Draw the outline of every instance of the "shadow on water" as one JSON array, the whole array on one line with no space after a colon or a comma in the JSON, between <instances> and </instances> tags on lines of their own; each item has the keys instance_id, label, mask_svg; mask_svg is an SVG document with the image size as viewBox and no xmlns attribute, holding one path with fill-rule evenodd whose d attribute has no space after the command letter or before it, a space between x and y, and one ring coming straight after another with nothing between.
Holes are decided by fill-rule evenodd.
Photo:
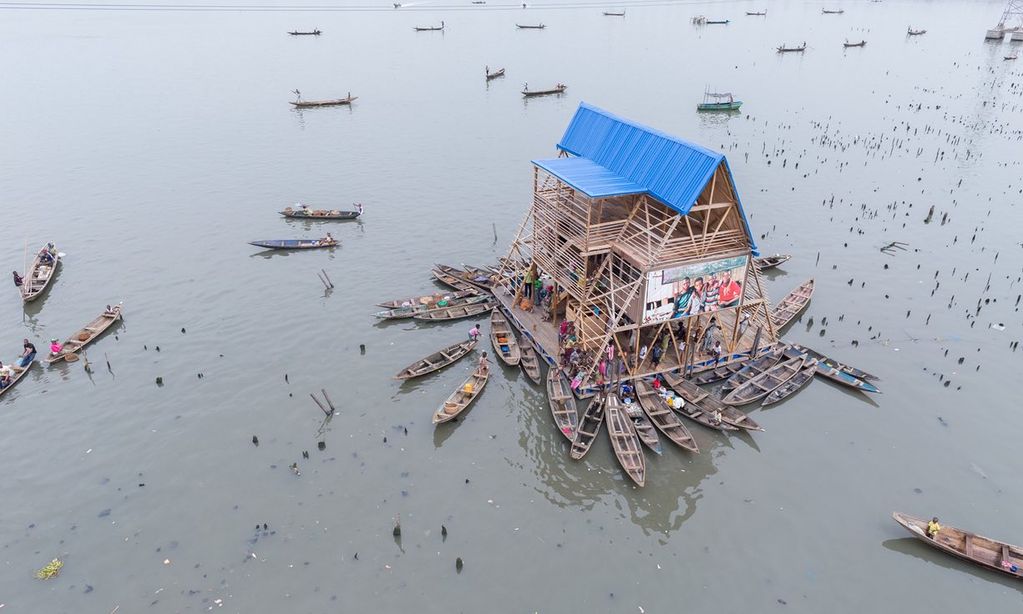
<instances>
[{"instance_id":1,"label":"shadow on water","mask_svg":"<svg viewBox=\"0 0 1023 614\"><path fill-rule=\"evenodd\" d=\"M252 257L261 257L265 259L269 259L280 256L285 257L299 254L303 252L321 252L326 251L328 255L328 259L332 259L335 255L336 250L341 249L341 244L329 248L292 250L288 249L265 249L249 255Z\"/></svg>"},{"instance_id":2,"label":"shadow on water","mask_svg":"<svg viewBox=\"0 0 1023 614\"><path fill-rule=\"evenodd\" d=\"M1023 592L1023 584L1019 581L1003 575L993 570L989 570L979 566L946 554L921 542L918 538L910 537L885 540L881 544L888 550L912 556L944 568L967 573L977 578L994 583Z\"/></svg>"},{"instance_id":3,"label":"shadow on water","mask_svg":"<svg viewBox=\"0 0 1023 614\"><path fill-rule=\"evenodd\" d=\"M830 387L836 389L844 395L867 404L875 408L880 408L880 404L873 399L870 394L862 392L845 385L833 381L827 378L815 376L815 381L823 382Z\"/></svg>"}]
</instances>

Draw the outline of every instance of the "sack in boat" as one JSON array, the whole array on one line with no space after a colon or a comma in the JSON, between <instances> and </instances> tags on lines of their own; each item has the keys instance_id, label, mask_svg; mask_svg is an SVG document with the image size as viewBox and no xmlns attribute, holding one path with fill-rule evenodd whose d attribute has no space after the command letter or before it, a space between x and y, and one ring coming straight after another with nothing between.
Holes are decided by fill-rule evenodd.
<instances>
[{"instance_id":1,"label":"sack in boat","mask_svg":"<svg viewBox=\"0 0 1023 614\"><path fill-rule=\"evenodd\" d=\"M89 339L90 335L87 331L82 331L77 334L77 340L80 341L86 341Z\"/></svg>"},{"instance_id":2,"label":"sack in boat","mask_svg":"<svg viewBox=\"0 0 1023 614\"><path fill-rule=\"evenodd\" d=\"M74 362L78 360L79 358L77 354L69 353L64 356L64 360L68 362Z\"/></svg>"},{"instance_id":3,"label":"sack in boat","mask_svg":"<svg viewBox=\"0 0 1023 614\"><path fill-rule=\"evenodd\" d=\"M472 383L471 382L467 382L464 386L463 391L468 394L472 394L474 387Z\"/></svg>"},{"instance_id":4,"label":"sack in boat","mask_svg":"<svg viewBox=\"0 0 1023 614\"><path fill-rule=\"evenodd\" d=\"M431 297L424 296L419 299L420 304L424 305L428 305L431 301Z\"/></svg>"}]
</instances>

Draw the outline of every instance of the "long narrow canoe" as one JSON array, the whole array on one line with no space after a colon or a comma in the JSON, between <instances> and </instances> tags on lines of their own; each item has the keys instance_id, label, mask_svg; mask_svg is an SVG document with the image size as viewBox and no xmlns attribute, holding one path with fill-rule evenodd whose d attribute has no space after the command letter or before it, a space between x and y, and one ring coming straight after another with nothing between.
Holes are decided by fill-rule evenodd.
<instances>
[{"instance_id":1,"label":"long narrow canoe","mask_svg":"<svg viewBox=\"0 0 1023 614\"><path fill-rule=\"evenodd\" d=\"M798 373L802 368L805 362L805 355L787 358L760 374L739 386L721 399L724 404L733 406L748 404L763 399Z\"/></svg>"},{"instance_id":2,"label":"long narrow canoe","mask_svg":"<svg viewBox=\"0 0 1023 614\"><path fill-rule=\"evenodd\" d=\"M699 452L698 446L690 433L660 395L656 392L646 382L636 379L635 386L637 399L640 405L655 426L670 440L680 447L695 453Z\"/></svg>"},{"instance_id":3,"label":"long narrow canoe","mask_svg":"<svg viewBox=\"0 0 1023 614\"><path fill-rule=\"evenodd\" d=\"M762 271L776 267L791 259L791 255L785 254L776 254L774 255L754 258L754 262L758 269Z\"/></svg>"},{"instance_id":4,"label":"long narrow canoe","mask_svg":"<svg viewBox=\"0 0 1023 614\"><path fill-rule=\"evenodd\" d=\"M935 539L929 538L926 534L927 520L896 512L892 518L920 540L940 550L990 569L1001 572L1018 579L1023 579L1023 548L982 536L943 524Z\"/></svg>"},{"instance_id":5,"label":"long narrow canoe","mask_svg":"<svg viewBox=\"0 0 1023 614\"><path fill-rule=\"evenodd\" d=\"M56 355L49 355L46 361L48 365L64 360L71 354L75 354L94 341L122 317L122 308L120 304L109 308L64 342L61 352Z\"/></svg>"},{"instance_id":6,"label":"long narrow canoe","mask_svg":"<svg viewBox=\"0 0 1023 614\"><path fill-rule=\"evenodd\" d=\"M431 271L435 278L442 283L459 291L478 291L477 287L459 278L444 272L435 268Z\"/></svg>"},{"instance_id":7,"label":"long narrow canoe","mask_svg":"<svg viewBox=\"0 0 1023 614\"><path fill-rule=\"evenodd\" d=\"M278 213L284 217L294 219L323 220L346 220L358 218L360 215L360 211L342 210L314 210L294 209L288 207Z\"/></svg>"},{"instance_id":8,"label":"long narrow canoe","mask_svg":"<svg viewBox=\"0 0 1023 614\"><path fill-rule=\"evenodd\" d=\"M505 76L505 68L501 68L495 71L491 72L485 72L485 78L488 82L494 79Z\"/></svg>"},{"instance_id":9,"label":"long narrow canoe","mask_svg":"<svg viewBox=\"0 0 1023 614\"><path fill-rule=\"evenodd\" d=\"M439 370L455 362L473 349L477 342L473 340L468 340L449 346L418 360L399 372L395 377L404 380L422 376Z\"/></svg>"},{"instance_id":10,"label":"long narrow canoe","mask_svg":"<svg viewBox=\"0 0 1023 614\"><path fill-rule=\"evenodd\" d=\"M702 385L715 383L729 378L741 369L746 363L746 361L738 361L722 365L710 370L700 372L692 375L691 381L695 384Z\"/></svg>"},{"instance_id":11,"label":"long narrow canoe","mask_svg":"<svg viewBox=\"0 0 1023 614\"><path fill-rule=\"evenodd\" d=\"M806 360L802 369L786 382L771 392L763 401L761 405L765 407L775 404L797 393L809 384L812 380L816 371L817 365L817 360L812 357Z\"/></svg>"},{"instance_id":12,"label":"long narrow canoe","mask_svg":"<svg viewBox=\"0 0 1023 614\"><path fill-rule=\"evenodd\" d=\"M520 346L521 350L520 355L520 366L529 379L535 384L540 384L541 378L541 373L538 356L535 350L528 341Z\"/></svg>"},{"instance_id":13,"label":"long narrow canoe","mask_svg":"<svg viewBox=\"0 0 1023 614\"><path fill-rule=\"evenodd\" d=\"M771 313L772 321L776 329L780 330L793 321L797 315L805 309L811 300L814 290L814 280L811 278L792 291L779 302Z\"/></svg>"},{"instance_id":14,"label":"long narrow canoe","mask_svg":"<svg viewBox=\"0 0 1023 614\"><path fill-rule=\"evenodd\" d=\"M812 358L816 358L822 366L839 370L853 376L853 377L867 381L878 381L880 378L862 370L839 362L818 352L799 344L791 344L792 348Z\"/></svg>"},{"instance_id":15,"label":"long narrow canoe","mask_svg":"<svg viewBox=\"0 0 1023 614\"><path fill-rule=\"evenodd\" d=\"M454 307L466 306L487 301L489 297L482 295L472 295L468 297L460 299L451 298L442 300L431 304L418 304L407 307L402 307L376 312L374 316L381 319L405 319L438 310L442 310ZM439 302L444 302L444 305L440 305Z\"/></svg>"},{"instance_id":16,"label":"long narrow canoe","mask_svg":"<svg viewBox=\"0 0 1023 614\"><path fill-rule=\"evenodd\" d=\"M609 436L615 454L626 473L638 486L642 487L645 482L645 459L636 433L632 422L627 415L617 395L611 393L607 398L605 410Z\"/></svg>"},{"instance_id":17,"label":"long narrow canoe","mask_svg":"<svg viewBox=\"0 0 1023 614\"><path fill-rule=\"evenodd\" d=\"M674 408L677 413L706 427L722 431L736 431L738 427L724 420L724 410L727 406L723 405L718 399L695 384L677 375L665 372L662 376L666 382L685 402L682 408Z\"/></svg>"},{"instance_id":18,"label":"long narrow canoe","mask_svg":"<svg viewBox=\"0 0 1023 614\"><path fill-rule=\"evenodd\" d=\"M333 99L313 100L291 101L290 104L297 108L310 108L336 106L349 105L359 97L350 95L344 98Z\"/></svg>"},{"instance_id":19,"label":"long narrow canoe","mask_svg":"<svg viewBox=\"0 0 1023 614\"><path fill-rule=\"evenodd\" d=\"M605 406L603 395L597 394L591 400L584 413L576 431L570 453L571 458L577 460L582 459L591 447L599 432L604 419L604 410Z\"/></svg>"},{"instance_id":20,"label":"long narrow canoe","mask_svg":"<svg viewBox=\"0 0 1023 614\"><path fill-rule=\"evenodd\" d=\"M535 90L531 91L527 89L522 91L523 97L528 98L550 95L559 94L563 93L568 87L562 84L557 84L554 88L545 90Z\"/></svg>"},{"instance_id":21,"label":"long narrow canoe","mask_svg":"<svg viewBox=\"0 0 1023 614\"><path fill-rule=\"evenodd\" d=\"M489 370L483 370L477 369L450 395L434 414L432 421L437 424L450 421L460 414L478 397L488 380Z\"/></svg>"},{"instance_id":22,"label":"long narrow canoe","mask_svg":"<svg viewBox=\"0 0 1023 614\"><path fill-rule=\"evenodd\" d=\"M494 309L491 315L491 336L492 344L496 353L501 360L509 366L515 366L519 364L521 359L521 351L512 329L504 315L498 309Z\"/></svg>"},{"instance_id":23,"label":"long narrow canoe","mask_svg":"<svg viewBox=\"0 0 1023 614\"><path fill-rule=\"evenodd\" d=\"M454 320L482 315L495 307L496 303L488 297L487 299L481 302L436 309L414 315L413 318L420 321L447 321Z\"/></svg>"},{"instance_id":24,"label":"long narrow canoe","mask_svg":"<svg viewBox=\"0 0 1023 614\"><path fill-rule=\"evenodd\" d=\"M395 299L378 303L377 305L386 309L399 309L407 307L435 305L438 301L448 299L446 300L458 299L480 295L475 289L463 291L438 293L428 295L416 296L403 299Z\"/></svg>"},{"instance_id":25,"label":"long narrow canoe","mask_svg":"<svg viewBox=\"0 0 1023 614\"><path fill-rule=\"evenodd\" d=\"M15 372L9 385L1 389L0 390L0 397L2 397L18 383L29 371L35 363L37 361L34 360L25 367L18 367L16 363L11 363L10 366Z\"/></svg>"},{"instance_id":26,"label":"long narrow canoe","mask_svg":"<svg viewBox=\"0 0 1023 614\"><path fill-rule=\"evenodd\" d=\"M880 390L872 383L865 381L850 373L839 368L840 363L830 362L832 364L823 364L818 358L816 373L837 383L865 392L880 393ZM797 347L793 346L786 351L787 356L793 356L801 354L809 359L815 355L820 355L815 352L811 353L805 351L806 349L801 346Z\"/></svg>"},{"instance_id":27,"label":"long narrow canoe","mask_svg":"<svg viewBox=\"0 0 1023 614\"><path fill-rule=\"evenodd\" d=\"M578 415L572 393L567 382L557 367L553 366L548 370L547 383L548 398L554 420L560 432L570 441L574 441L579 422Z\"/></svg>"},{"instance_id":28,"label":"long narrow canoe","mask_svg":"<svg viewBox=\"0 0 1023 614\"><path fill-rule=\"evenodd\" d=\"M783 347L776 347L769 352L755 359L745 362L741 369L727 379L721 389L720 394L725 395L746 382L774 366L784 358Z\"/></svg>"},{"instance_id":29,"label":"long narrow canoe","mask_svg":"<svg viewBox=\"0 0 1023 614\"><path fill-rule=\"evenodd\" d=\"M492 276L475 268L458 269L460 268L440 264L436 264L435 269L440 272L460 280L478 288L489 291L492 286Z\"/></svg>"},{"instance_id":30,"label":"long narrow canoe","mask_svg":"<svg viewBox=\"0 0 1023 614\"><path fill-rule=\"evenodd\" d=\"M661 455L663 451L657 432L652 422L642 410L640 406L637 402L631 402L629 403L621 402L620 406L632 422L636 434L640 441L656 454Z\"/></svg>"},{"instance_id":31,"label":"long narrow canoe","mask_svg":"<svg viewBox=\"0 0 1023 614\"><path fill-rule=\"evenodd\" d=\"M43 262L41 256L42 250L40 250L23 279L23 284L20 289L22 297L24 303L31 302L41 297L49 287L61 264L60 254L55 255L52 262Z\"/></svg>"},{"instance_id":32,"label":"long narrow canoe","mask_svg":"<svg viewBox=\"0 0 1023 614\"><path fill-rule=\"evenodd\" d=\"M287 239L283 240L260 240L248 242L251 245L268 249L285 250L332 248L336 247L340 244L337 240L328 241L321 239Z\"/></svg>"}]
</instances>

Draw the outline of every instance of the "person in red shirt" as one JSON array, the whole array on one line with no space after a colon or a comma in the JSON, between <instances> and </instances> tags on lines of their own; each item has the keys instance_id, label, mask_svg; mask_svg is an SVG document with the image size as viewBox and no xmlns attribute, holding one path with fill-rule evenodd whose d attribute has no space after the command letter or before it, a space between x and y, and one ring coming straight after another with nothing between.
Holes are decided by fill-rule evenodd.
<instances>
[{"instance_id":1,"label":"person in red shirt","mask_svg":"<svg viewBox=\"0 0 1023 614\"><path fill-rule=\"evenodd\" d=\"M731 278L729 272L722 272L719 282L718 293L718 304L720 308L732 307L737 305L741 296L742 290L741 284Z\"/></svg>"}]
</instances>

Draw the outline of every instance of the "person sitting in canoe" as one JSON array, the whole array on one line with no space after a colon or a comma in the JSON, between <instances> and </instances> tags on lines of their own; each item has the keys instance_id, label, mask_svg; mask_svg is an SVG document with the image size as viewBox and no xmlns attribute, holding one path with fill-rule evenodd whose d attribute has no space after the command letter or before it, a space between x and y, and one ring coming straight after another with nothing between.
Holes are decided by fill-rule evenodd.
<instances>
[{"instance_id":1,"label":"person sitting in canoe","mask_svg":"<svg viewBox=\"0 0 1023 614\"><path fill-rule=\"evenodd\" d=\"M53 244L50 242L47 246L40 250L39 255L41 262L48 264L52 264L54 261L54 254L52 250Z\"/></svg>"},{"instance_id":2,"label":"person sitting in canoe","mask_svg":"<svg viewBox=\"0 0 1023 614\"><path fill-rule=\"evenodd\" d=\"M56 338L50 339L50 353L51 357L59 356L63 349L63 345Z\"/></svg>"},{"instance_id":3,"label":"person sitting in canoe","mask_svg":"<svg viewBox=\"0 0 1023 614\"><path fill-rule=\"evenodd\" d=\"M928 522L926 532L928 538L932 539L932 540L936 538L941 529L938 517L933 517L931 521Z\"/></svg>"},{"instance_id":4,"label":"person sitting in canoe","mask_svg":"<svg viewBox=\"0 0 1023 614\"><path fill-rule=\"evenodd\" d=\"M14 374L13 368L9 365L4 365L0 361L0 391L11 384Z\"/></svg>"},{"instance_id":5,"label":"person sitting in canoe","mask_svg":"<svg viewBox=\"0 0 1023 614\"><path fill-rule=\"evenodd\" d=\"M120 310L120 306L111 307L110 305L107 305L105 310L103 314L105 316L116 316Z\"/></svg>"},{"instance_id":6,"label":"person sitting in canoe","mask_svg":"<svg viewBox=\"0 0 1023 614\"><path fill-rule=\"evenodd\" d=\"M14 284L15 286L20 288L23 284L23 278L19 275L17 271L12 271Z\"/></svg>"},{"instance_id":7,"label":"person sitting in canoe","mask_svg":"<svg viewBox=\"0 0 1023 614\"><path fill-rule=\"evenodd\" d=\"M320 239L318 243L322 246L336 245L337 241L332 237L331 233L327 232L325 237Z\"/></svg>"},{"instance_id":8,"label":"person sitting in canoe","mask_svg":"<svg viewBox=\"0 0 1023 614\"><path fill-rule=\"evenodd\" d=\"M22 356L18 359L18 366L23 368L27 366L35 359L36 353L36 347L27 339L23 339L23 348L24 348Z\"/></svg>"}]
</instances>

